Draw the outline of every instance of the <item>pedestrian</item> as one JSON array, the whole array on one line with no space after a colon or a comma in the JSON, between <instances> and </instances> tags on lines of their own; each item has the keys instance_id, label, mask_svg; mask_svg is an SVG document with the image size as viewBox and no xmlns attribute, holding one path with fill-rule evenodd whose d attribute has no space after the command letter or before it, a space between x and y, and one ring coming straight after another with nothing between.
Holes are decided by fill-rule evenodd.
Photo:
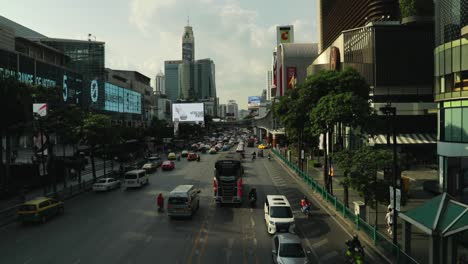
<instances>
[{"instance_id":1,"label":"pedestrian","mask_svg":"<svg viewBox=\"0 0 468 264\"><path fill-rule=\"evenodd\" d=\"M161 212L163 211L164 203L164 199L162 195L162 193L160 193L157 198L158 211Z\"/></svg>"},{"instance_id":2,"label":"pedestrian","mask_svg":"<svg viewBox=\"0 0 468 264\"><path fill-rule=\"evenodd\" d=\"M387 231L389 235L392 235L393 218L393 210L392 208L388 208L387 211L387 215L386 213L385 219L387 223Z\"/></svg>"}]
</instances>

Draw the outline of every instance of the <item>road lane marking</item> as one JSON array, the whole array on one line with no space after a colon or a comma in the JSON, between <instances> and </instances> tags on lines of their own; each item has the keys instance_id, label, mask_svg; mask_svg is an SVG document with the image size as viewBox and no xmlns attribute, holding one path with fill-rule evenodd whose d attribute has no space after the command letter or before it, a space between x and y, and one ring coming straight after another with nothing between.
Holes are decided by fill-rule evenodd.
<instances>
[{"instance_id":1,"label":"road lane marking","mask_svg":"<svg viewBox=\"0 0 468 264\"><path fill-rule=\"evenodd\" d=\"M338 257L338 253L336 251L332 251L328 253L322 257L320 259L321 262L326 262L336 257L337 255Z\"/></svg>"},{"instance_id":2,"label":"road lane marking","mask_svg":"<svg viewBox=\"0 0 468 264\"><path fill-rule=\"evenodd\" d=\"M328 239L326 238L323 239L313 244L312 245L313 248L317 248L321 247L326 244L328 243Z\"/></svg>"},{"instance_id":3,"label":"road lane marking","mask_svg":"<svg viewBox=\"0 0 468 264\"><path fill-rule=\"evenodd\" d=\"M252 228L256 227L255 226L255 222L252 216L251 215L250 220Z\"/></svg>"}]
</instances>

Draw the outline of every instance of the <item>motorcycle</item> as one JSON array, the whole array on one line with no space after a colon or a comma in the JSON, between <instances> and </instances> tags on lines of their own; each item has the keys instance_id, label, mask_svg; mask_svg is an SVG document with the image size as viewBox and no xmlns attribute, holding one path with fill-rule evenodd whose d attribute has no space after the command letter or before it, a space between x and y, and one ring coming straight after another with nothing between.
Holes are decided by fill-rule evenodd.
<instances>
[{"instance_id":1,"label":"motorcycle","mask_svg":"<svg viewBox=\"0 0 468 264\"><path fill-rule=\"evenodd\" d=\"M364 247L360 246L360 247L351 245L350 241L348 241L344 243L347 245L346 256L346 262L344 263L353 264L363 264L364 262Z\"/></svg>"},{"instance_id":2,"label":"motorcycle","mask_svg":"<svg viewBox=\"0 0 468 264\"><path fill-rule=\"evenodd\" d=\"M268 160L271 161L271 157L272 156L268 155Z\"/></svg>"},{"instance_id":3,"label":"motorcycle","mask_svg":"<svg viewBox=\"0 0 468 264\"><path fill-rule=\"evenodd\" d=\"M310 219L311 214L310 211L310 205L302 207L301 208L301 212L308 218L306 219Z\"/></svg>"},{"instance_id":4,"label":"motorcycle","mask_svg":"<svg viewBox=\"0 0 468 264\"><path fill-rule=\"evenodd\" d=\"M256 159L256 155L252 155L252 161Z\"/></svg>"}]
</instances>

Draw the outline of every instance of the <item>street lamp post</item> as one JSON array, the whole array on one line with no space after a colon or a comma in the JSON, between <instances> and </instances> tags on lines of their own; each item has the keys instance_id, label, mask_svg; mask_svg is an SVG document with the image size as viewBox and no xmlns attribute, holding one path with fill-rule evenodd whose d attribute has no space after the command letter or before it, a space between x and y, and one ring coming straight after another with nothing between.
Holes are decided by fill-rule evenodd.
<instances>
[{"instance_id":1,"label":"street lamp post","mask_svg":"<svg viewBox=\"0 0 468 264\"><path fill-rule=\"evenodd\" d=\"M395 128L396 124L396 107L392 107L390 102L385 107L381 107L380 110L382 113L386 115L388 122L392 115L392 121L390 122L392 127L393 149L393 178L392 182L393 188L393 222L392 228L393 242L396 246L398 242L397 237L397 212L396 207L397 209L396 203L397 197L397 187L401 184L401 179L399 179L398 167L397 162L397 153L396 130ZM387 140L390 138L388 133Z\"/></svg>"}]
</instances>

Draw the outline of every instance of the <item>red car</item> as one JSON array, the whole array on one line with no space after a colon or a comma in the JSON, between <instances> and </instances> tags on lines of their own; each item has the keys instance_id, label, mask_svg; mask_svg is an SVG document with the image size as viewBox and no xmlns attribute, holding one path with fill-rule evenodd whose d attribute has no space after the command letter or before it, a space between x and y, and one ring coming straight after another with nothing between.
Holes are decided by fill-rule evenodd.
<instances>
[{"instance_id":1,"label":"red car","mask_svg":"<svg viewBox=\"0 0 468 264\"><path fill-rule=\"evenodd\" d=\"M162 170L171 170L175 169L175 164L174 162L170 160L167 160L163 162L161 166Z\"/></svg>"},{"instance_id":2,"label":"red car","mask_svg":"<svg viewBox=\"0 0 468 264\"><path fill-rule=\"evenodd\" d=\"M188 162L189 161L193 161L197 160L198 156L197 154L193 153L189 153L187 157Z\"/></svg>"}]
</instances>

